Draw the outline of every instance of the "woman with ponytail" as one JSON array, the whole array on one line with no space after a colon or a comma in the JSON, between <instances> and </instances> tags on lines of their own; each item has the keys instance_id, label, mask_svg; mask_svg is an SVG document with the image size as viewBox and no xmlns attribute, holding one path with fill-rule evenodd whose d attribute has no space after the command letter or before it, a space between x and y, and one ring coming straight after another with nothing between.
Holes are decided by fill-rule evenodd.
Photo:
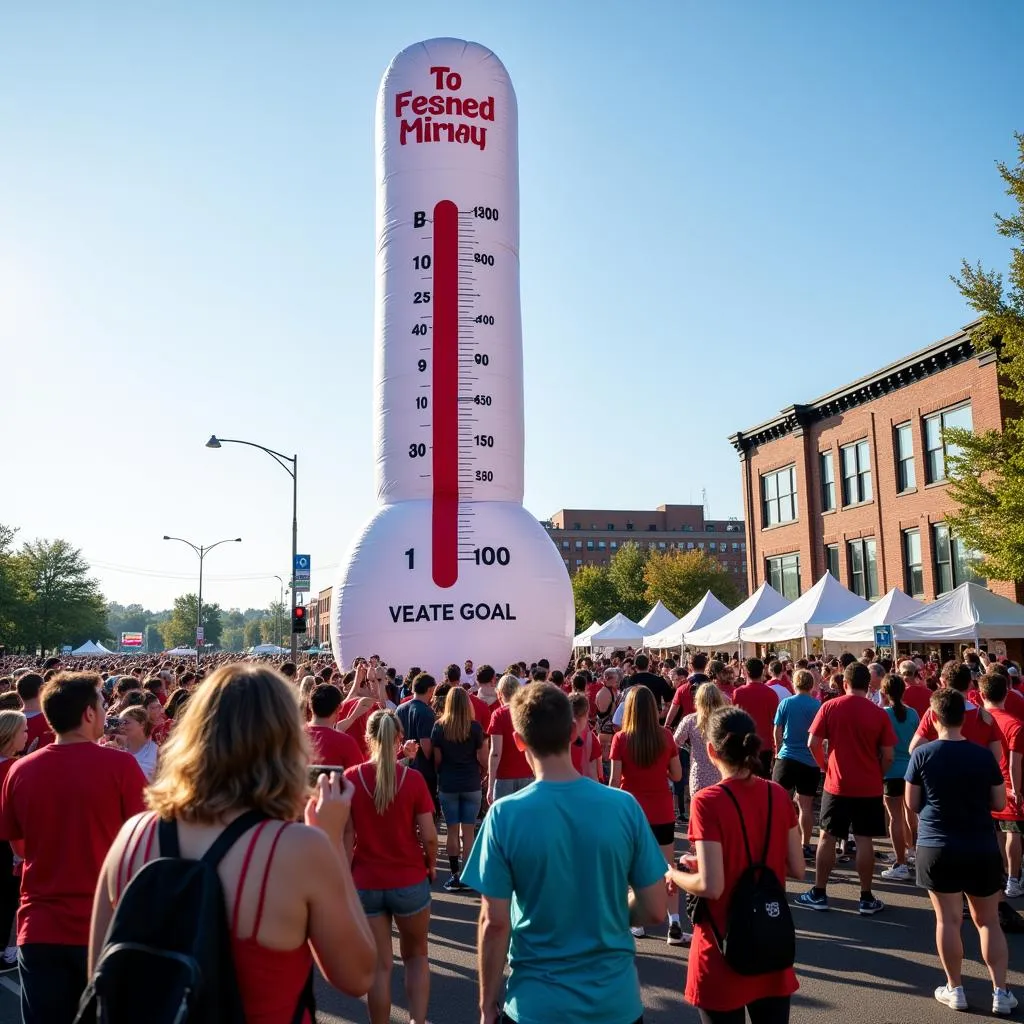
<instances>
[{"instance_id":1,"label":"woman with ponytail","mask_svg":"<svg viewBox=\"0 0 1024 1024\"><path fill-rule=\"evenodd\" d=\"M377 946L377 966L374 981L367 996L370 1024L387 1024L391 1018L392 920L398 930L410 1024L424 1024L429 996L428 938L431 894L430 885L436 877L437 835L433 818L434 802L421 773L398 764L403 738L398 718L391 710L376 710L368 717L365 734L370 760L347 770L345 776L355 787L345 841L352 863L352 875Z\"/></svg>"},{"instance_id":2,"label":"woman with ponytail","mask_svg":"<svg viewBox=\"0 0 1024 1024\"><path fill-rule=\"evenodd\" d=\"M908 881L912 878L907 861L908 853L913 850L914 815L907 806L904 797L906 783L904 778L910 761L909 745L913 738L920 722L918 713L903 702L906 685L901 675L889 674L882 681L880 687L884 708L891 721L896 737L893 763L885 774L883 784L884 801L889 821L889 833L896 859L891 867L881 872L881 877L890 880Z\"/></svg>"},{"instance_id":3,"label":"woman with ponytail","mask_svg":"<svg viewBox=\"0 0 1024 1024\"><path fill-rule=\"evenodd\" d=\"M774 783L759 777L761 742L752 718L741 709L729 705L712 713L707 728L707 752L721 774L722 783L700 790L692 800L688 835L696 853L681 857L679 869L669 869L670 882L689 895L702 898L702 913L696 915L693 940L689 957L685 999L697 1008L702 1024L742 1024L748 1013L751 1024L786 1024L789 1019L790 997L799 987L792 967L760 974L740 974L726 962L711 925L724 936L733 890L751 862L747 845L756 863L768 844L764 862L781 883L788 876L802 880L806 868L795 810L786 791Z\"/></svg>"}]
</instances>

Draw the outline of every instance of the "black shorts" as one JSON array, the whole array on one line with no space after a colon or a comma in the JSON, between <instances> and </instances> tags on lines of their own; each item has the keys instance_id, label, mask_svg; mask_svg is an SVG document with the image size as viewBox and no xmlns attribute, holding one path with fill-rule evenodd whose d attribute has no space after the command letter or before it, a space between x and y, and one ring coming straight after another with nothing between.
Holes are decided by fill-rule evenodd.
<instances>
[{"instance_id":1,"label":"black shorts","mask_svg":"<svg viewBox=\"0 0 1024 1024\"><path fill-rule=\"evenodd\" d=\"M761 764L761 769L759 773L763 778L770 779L772 776L772 764L774 756L774 752L770 749L762 749L759 753L759 757Z\"/></svg>"},{"instance_id":2,"label":"black shorts","mask_svg":"<svg viewBox=\"0 0 1024 1024\"><path fill-rule=\"evenodd\" d=\"M656 841L659 846L666 846L673 845L675 840L675 822L670 822L662 824L649 824Z\"/></svg>"},{"instance_id":3,"label":"black shorts","mask_svg":"<svg viewBox=\"0 0 1024 1024\"><path fill-rule=\"evenodd\" d=\"M996 849L984 854L972 853L959 853L939 847L925 847L918 845L916 852L916 868L917 884L930 891L942 894L962 892L970 896L987 897L1002 891L1006 878L1000 853Z\"/></svg>"},{"instance_id":4,"label":"black shorts","mask_svg":"<svg viewBox=\"0 0 1024 1024\"><path fill-rule=\"evenodd\" d=\"M820 769L816 766L811 766L791 758L779 758L775 763L772 776L774 782L791 792L795 790L798 795L814 797L816 794L820 778Z\"/></svg>"},{"instance_id":5,"label":"black shorts","mask_svg":"<svg viewBox=\"0 0 1024 1024\"><path fill-rule=\"evenodd\" d=\"M902 778L895 778L891 779L885 779L883 783L883 791L885 797L896 798L903 798L905 794L906 781Z\"/></svg>"},{"instance_id":6,"label":"black shorts","mask_svg":"<svg viewBox=\"0 0 1024 1024\"><path fill-rule=\"evenodd\" d=\"M820 822L821 830L840 840L845 840L851 832L856 837L884 837L887 832L884 805L882 797L848 797L832 794L826 791L822 795Z\"/></svg>"}]
</instances>

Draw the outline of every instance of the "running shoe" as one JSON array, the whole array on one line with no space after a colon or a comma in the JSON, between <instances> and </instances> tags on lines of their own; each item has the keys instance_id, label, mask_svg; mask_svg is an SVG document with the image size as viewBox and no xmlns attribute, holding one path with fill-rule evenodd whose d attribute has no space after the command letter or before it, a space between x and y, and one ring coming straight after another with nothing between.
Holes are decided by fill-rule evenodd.
<instances>
[{"instance_id":1,"label":"running shoe","mask_svg":"<svg viewBox=\"0 0 1024 1024\"><path fill-rule=\"evenodd\" d=\"M1024 895L1024 890L1017 878L1009 878L1005 890L1005 896L1008 898L1018 898Z\"/></svg>"},{"instance_id":2,"label":"running shoe","mask_svg":"<svg viewBox=\"0 0 1024 1024\"><path fill-rule=\"evenodd\" d=\"M906 864L894 864L893 866L881 872L880 877L887 880L902 881L906 881L910 880L911 876L909 868Z\"/></svg>"},{"instance_id":3,"label":"running shoe","mask_svg":"<svg viewBox=\"0 0 1024 1024\"><path fill-rule=\"evenodd\" d=\"M457 893L463 891L463 887L460 881L456 876L451 876L443 885L443 889L448 892L453 893Z\"/></svg>"},{"instance_id":4,"label":"running shoe","mask_svg":"<svg viewBox=\"0 0 1024 1024\"><path fill-rule=\"evenodd\" d=\"M630 930L631 935L636 939L646 937L646 933L644 927L631 927Z\"/></svg>"},{"instance_id":5,"label":"running shoe","mask_svg":"<svg viewBox=\"0 0 1024 1024\"><path fill-rule=\"evenodd\" d=\"M863 899L858 902L858 913L863 916L868 916L876 914L883 910L885 905L882 901L876 898L870 899Z\"/></svg>"},{"instance_id":6,"label":"running shoe","mask_svg":"<svg viewBox=\"0 0 1024 1024\"><path fill-rule=\"evenodd\" d=\"M796 900L796 905L818 911L828 911L829 907L827 895L817 896L812 888L799 895Z\"/></svg>"},{"instance_id":7,"label":"running shoe","mask_svg":"<svg viewBox=\"0 0 1024 1024\"><path fill-rule=\"evenodd\" d=\"M692 940L692 934L683 931L679 922L674 921L670 922L667 937L667 944L671 946L689 946Z\"/></svg>"},{"instance_id":8,"label":"running shoe","mask_svg":"<svg viewBox=\"0 0 1024 1024\"><path fill-rule=\"evenodd\" d=\"M966 996L962 985L955 988L951 987L947 984L936 989L934 994L936 1000L954 1010L961 1011L965 1011L968 1007ZM995 995L992 1002L995 1003Z\"/></svg>"},{"instance_id":9,"label":"running shoe","mask_svg":"<svg viewBox=\"0 0 1024 1024\"><path fill-rule=\"evenodd\" d=\"M995 989L993 993L992 1010L993 1014L1008 1015L1018 1006L1018 1000L1009 989Z\"/></svg>"}]
</instances>

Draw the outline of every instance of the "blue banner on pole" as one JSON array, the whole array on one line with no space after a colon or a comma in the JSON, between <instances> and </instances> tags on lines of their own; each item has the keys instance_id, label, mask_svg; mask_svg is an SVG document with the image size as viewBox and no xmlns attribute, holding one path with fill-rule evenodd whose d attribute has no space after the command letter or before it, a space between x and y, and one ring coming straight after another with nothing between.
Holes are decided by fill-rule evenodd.
<instances>
[{"instance_id":1,"label":"blue banner on pole","mask_svg":"<svg viewBox=\"0 0 1024 1024\"><path fill-rule=\"evenodd\" d=\"M308 589L311 576L311 557L307 554L296 554L294 559L293 574L293 581L296 589Z\"/></svg>"},{"instance_id":2,"label":"blue banner on pole","mask_svg":"<svg viewBox=\"0 0 1024 1024\"><path fill-rule=\"evenodd\" d=\"M874 626L874 640L876 648L893 648L893 629L891 625Z\"/></svg>"}]
</instances>

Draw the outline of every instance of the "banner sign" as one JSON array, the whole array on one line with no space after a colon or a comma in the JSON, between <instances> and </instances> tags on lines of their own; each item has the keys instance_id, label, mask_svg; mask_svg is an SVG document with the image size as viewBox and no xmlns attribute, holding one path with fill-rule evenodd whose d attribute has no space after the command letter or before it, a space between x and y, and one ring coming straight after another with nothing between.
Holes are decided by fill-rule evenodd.
<instances>
[{"instance_id":1,"label":"banner sign","mask_svg":"<svg viewBox=\"0 0 1024 1024\"><path fill-rule=\"evenodd\" d=\"M122 647L142 647L144 640L143 632L122 632L120 643Z\"/></svg>"}]
</instances>

